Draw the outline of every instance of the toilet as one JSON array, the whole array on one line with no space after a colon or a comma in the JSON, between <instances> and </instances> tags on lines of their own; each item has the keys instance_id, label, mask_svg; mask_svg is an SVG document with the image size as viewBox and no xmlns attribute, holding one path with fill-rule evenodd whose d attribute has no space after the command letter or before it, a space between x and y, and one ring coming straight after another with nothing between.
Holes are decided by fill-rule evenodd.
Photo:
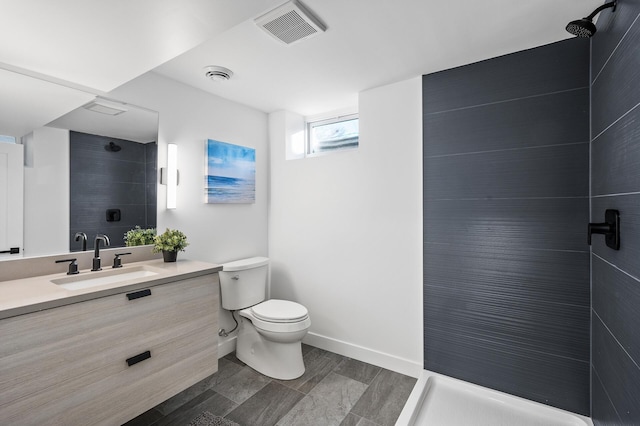
<instances>
[{"instance_id":1,"label":"toilet","mask_svg":"<svg viewBox=\"0 0 640 426\"><path fill-rule=\"evenodd\" d=\"M256 257L224 263L219 273L222 307L227 310L238 311L238 331L236 347L236 357L255 370L269 377L284 380L290 380L300 377L305 371L302 355L301 341L306 334L311 324L306 307L295 302L276 299L266 300L269 258L264 257Z\"/></svg>"}]
</instances>

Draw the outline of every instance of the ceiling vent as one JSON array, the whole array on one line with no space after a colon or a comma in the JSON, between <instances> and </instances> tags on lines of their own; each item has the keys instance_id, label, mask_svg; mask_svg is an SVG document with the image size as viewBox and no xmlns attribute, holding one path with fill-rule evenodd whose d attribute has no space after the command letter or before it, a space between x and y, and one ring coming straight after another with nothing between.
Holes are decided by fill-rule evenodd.
<instances>
[{"instance_id":1,"label":"ceiling vent","mask_svg":"<svg viewBox=\"0 0 640 426\"><path fill-rule=\"evenodd\" d=\"M205 77L206 77L214 81L226 81L230 79L233 75L232 71L224 67L216 66L206 66L204 69L205 73Z\"/></svg>"},{"instance_id":2,"label":"ceiling vent","mask_svg":"<svg viewBox=\"0 0 640 426\"><path fill-rule=\"evenodd\" d=\"M84 105L83 107L88 110L99 113L110 115L118 115L122 113L129 111L122 103L112 101L105 99L100 98L96 98L96 99Z\"/></svg>"},{"instance_id":3,"label":"ceiling vent","mask_svg":"<svg viewBox=\"0 0 640 426\"><path fill-rule=\"evenodd\" d=\"M326 31L326 26L305 7L299 2L292 0L255 19L256 24L270 35L283 43L288 45L314 36Z\"/></svg>"}]
</instances>

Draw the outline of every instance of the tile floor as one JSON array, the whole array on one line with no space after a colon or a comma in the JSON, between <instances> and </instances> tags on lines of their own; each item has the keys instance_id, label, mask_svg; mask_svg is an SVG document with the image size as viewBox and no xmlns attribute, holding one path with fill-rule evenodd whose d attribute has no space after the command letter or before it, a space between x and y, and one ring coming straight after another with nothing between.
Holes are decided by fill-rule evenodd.
<instances>
[{"instance_id":1,"label":"tile floor","mask_svg":"<svg viewBox=\"0 0 640 426\"><path fill-rule=\"evenodd\" d=\"M296 380L282 381L263 376L244 364L231 354L219 360L218 372L127 423L126 426L139 426L188 425L193 418L206 411L237 423L242 426L330 426L393 426L415 383L416 379L307 345L303 345L303 353L306 369L305 374Z\"/></svg>"}]
</instances>

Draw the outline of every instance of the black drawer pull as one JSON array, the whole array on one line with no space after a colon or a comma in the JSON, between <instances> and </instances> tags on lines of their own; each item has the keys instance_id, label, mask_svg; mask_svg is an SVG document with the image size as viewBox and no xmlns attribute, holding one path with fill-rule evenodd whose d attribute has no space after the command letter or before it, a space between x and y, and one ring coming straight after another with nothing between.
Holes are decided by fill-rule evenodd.
<instances>
[{"instance_id":1,"label":"black drawer pull","mask_svg":"<svg viewBox=\"0 0 640 426\"><path fill-rule=\"evenodd\" d=\"M150 351L146 351L142 353L133 357L127 359L126 361L129 367L135 364L150 358L151 356Z\"/></svg>"},{"instance_id":2,"label":"black drawer pull","mask_svg":"<svg viewBox=\"0 0 640 426\"><path fill-rule=\"evenodd\" d=\"M148 296L152 295L151 294L151 290L149 289L139 291L135 292L126 294L128 300L132 300Z\"/></svg>"}]
</instances>

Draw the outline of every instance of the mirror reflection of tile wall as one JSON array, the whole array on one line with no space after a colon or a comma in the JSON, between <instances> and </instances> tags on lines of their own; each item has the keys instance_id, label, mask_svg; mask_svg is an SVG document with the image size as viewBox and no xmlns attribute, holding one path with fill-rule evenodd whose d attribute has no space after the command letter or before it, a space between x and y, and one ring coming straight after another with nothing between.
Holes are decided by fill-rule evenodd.
<instances>
[{"instance_id":1,"label":"mirror reflection of tile wall","mask_svg":"<svg viewBox=\"0 0 640 426\"><path fill-rule=\"evenodd\" d=\"M156 227L157 144L153 142L145 144L119 139L70 131L70 234L69 247L70 251L77 251L81 249L80 243L73 240L76 232L83 232L88 235L87 249L92 249L96 233L105 234L109 237L113 247L124 246L123 236L128 230L138 226L143 228ZM112 212L108 221L107 209ZM119 221L117 214L112 213L119 210Z\"/></svg>"}]
</instances>

